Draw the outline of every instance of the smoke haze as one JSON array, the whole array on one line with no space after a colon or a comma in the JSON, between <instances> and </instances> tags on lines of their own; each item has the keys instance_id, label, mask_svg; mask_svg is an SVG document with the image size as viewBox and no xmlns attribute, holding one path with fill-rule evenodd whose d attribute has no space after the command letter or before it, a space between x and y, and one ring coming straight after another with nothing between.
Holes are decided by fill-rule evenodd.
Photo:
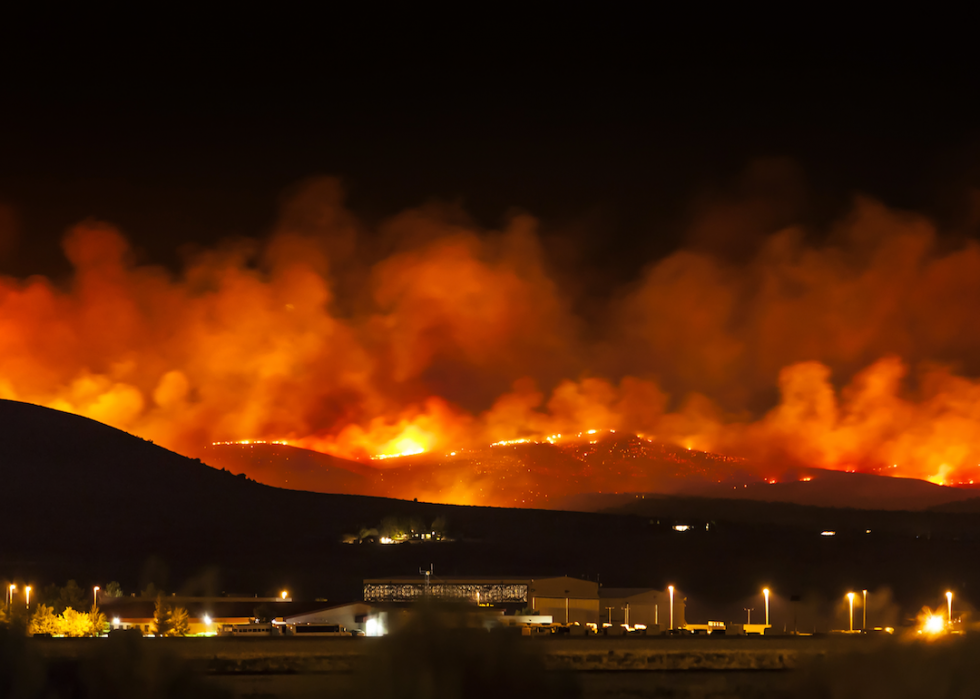
<instances>
[{"instance_id":1,"label":"smoke haze","mask_svg":"<svg viewBox=\"0 0 980 699\"><path fill-rule=\"evenodd\" d=\"M252 439L280 440L350 458L462 447L592 429L621 429L666 442L748 458L761 465L784 464L870 471L955 483L980 477L980 344L980 245L943 232L927 219L858 195L846 213L820 231L801 224L806 198L799 174L784 162L754 165L734 190L696 204L684 249L649 263L639 279L625 280L609 298L584 304L575 279L589 270L561 268L531 214L515 214L498 230L482 230L457 206L429 203L370 226L345 207L342 186L333 178L314 179L295 188L284 200L278 225L267 240L230 240L214 248L188 250L180 272L138 263L124 233L107 222L83 221L66 233L62 247L74 271L69 280L0 277L0 396L83 414L193 456L212 441ZM15 239L15 215L0 207L0 265Z\"/></svg>"}]
</instances>

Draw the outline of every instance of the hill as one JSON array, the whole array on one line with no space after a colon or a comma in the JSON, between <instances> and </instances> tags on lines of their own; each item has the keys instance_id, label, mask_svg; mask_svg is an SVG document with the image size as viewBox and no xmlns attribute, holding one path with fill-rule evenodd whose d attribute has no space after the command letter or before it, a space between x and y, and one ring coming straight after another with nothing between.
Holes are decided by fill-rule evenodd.
<instances>
[{"instance_id":1,"label":"hill","mask_svg":"<svg viewBox=\"0 0 980 699\"><path fill-rule=\"evenodd\" d=\"M780 472L764 471L740 459L648 441L632 435L609 434L593 439L571 439L554 443L522 443L463 450L449 454L430 453L367 465L295 447L271 444L222 444L209 446L203 454L210 463L273 486L327 493L341 493L424 499L433 502L591 511L602 509L590 503L591 494L630 493L664 494L791 503L821 507L844 507L881 510L921 510L977 497L977 490L941 486L921 480L811 468L786 468Z\"/></svg>"},{"instance_id":2,"label":"hill","mask_svg":"<svg viewBox=\"0 0 980 699\"><path fill-rule=\"evenodd\" d=\"M364 496L318 494L274 488L208 466L91 420L23 403L0 401L0 498L6 523L0 555L0 578L42 585L75 577L84 587L118 579L129 592L151 583L184 594L248 591L264 594L286 587L298 598L357 599L362 578L412 574L432 564L439 575L509 575L513 574L599 576L609 586L682 586L696 618L713 604L740 613L743 596L757 593L761 582L783 591L816 591L835 600L841 590L888 585L900 601L921 606L923 597L954 584L962 600L980 586L980 573L972 563L980 552L980 516L939 512L905 513L823 509L792 505L686 497L637 498L613 512L593 513L441 505ZM341 536L395 517L429 522L443 517L457 541L394 545L340 543ZM819 527L837 527L837 537L821 537ZM678 524L690 525L683 533L672 528Z\"/></svg>"},{"instance_id":3,"label":"hill","mask_svg":"<svg viewBox=\"0 0 980 699\"><path fill-rule=\"evenodd\" d=\"M305 449L279 444L253 442L209 445L202 450L202 457L211 465L236 473L243 473L253 480L276 487L323 493L378 495L377 479L379 474L377 470L352 461Z\"/></svg>"}]
</instances>

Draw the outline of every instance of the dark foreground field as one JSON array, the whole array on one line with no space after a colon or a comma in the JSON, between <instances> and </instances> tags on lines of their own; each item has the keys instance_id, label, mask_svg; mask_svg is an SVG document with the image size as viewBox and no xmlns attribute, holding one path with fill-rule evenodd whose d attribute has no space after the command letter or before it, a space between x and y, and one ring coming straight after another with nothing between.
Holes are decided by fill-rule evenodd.
<instances>
[{"instance_id":1,"label":"dark foreground field","mask_svg":"<svg viewBox=\"0 0 980 699\"><path fill-rule=\"evenodd\" d=\"M954 697L980 695L980 678L972 667L980 647L980 638L966 636L931 642L869 637L645 638L537 639L455 630L422 628L397 636L380 639L53 639L7 640L0 661L0 691L6 697L12 682L49 682L52 690L40 696L279 697L495 697L823 697L827 696L894 697Z\"/></svg>"}]
</instances>

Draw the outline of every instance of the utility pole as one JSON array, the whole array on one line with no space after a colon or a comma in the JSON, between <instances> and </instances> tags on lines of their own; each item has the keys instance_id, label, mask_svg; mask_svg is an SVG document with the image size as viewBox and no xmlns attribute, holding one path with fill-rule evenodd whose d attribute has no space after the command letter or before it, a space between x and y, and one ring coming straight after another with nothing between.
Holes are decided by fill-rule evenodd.
<instances>
[{"instance_id":1,"label":"utility pole","mask_svg":"<svg viewBox=\"0 0 980 699\"><path fill-rule=\"evenodd\" d=\"M607 611L607 616L609 625L612 626L611 612L613 608L614 607L606 607Z\"/></svg>"},{"instance_id":2,"label":"utility pole","mask_svg":"<svg viewBox=\"0 0 980 699\"><path fill-rule=\"evenodd\" d=\"M430 563L430 570L424 570L420 568L420 574L424 574L425 578L425 582L424 593L426 599L428 599L430 591L430 577L434 570L434 566Z\"/></svg>"},{"instance_id":3,"label":"utility pole","mask_svg":"<svg viewBox=\"0 0 980 699\"><path fill-rule=\"evenodd\" d=\"M743 610L747 612L747 625L751 625L751 612L754 611L754 608L743 608Z\"/></svg>"},{"instance_id":4,"label":"utility pole","mask_svg":"<svg viewBox=\"0 0 980 699\"><path fill-rule=\"evenodd\" d=\"M868 589L862 590L863 594L863 618L862 629L866 631L867 627L867 599Z\"/></svg>"}]
</instances>

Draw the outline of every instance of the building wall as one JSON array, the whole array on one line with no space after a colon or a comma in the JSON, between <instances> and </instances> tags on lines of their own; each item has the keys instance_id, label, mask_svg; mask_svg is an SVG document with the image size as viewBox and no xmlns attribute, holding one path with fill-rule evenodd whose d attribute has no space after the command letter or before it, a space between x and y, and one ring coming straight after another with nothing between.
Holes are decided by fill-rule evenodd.
<instances>
[{"instance_id":1,"label":"building wall","mask_svg":"<svg viewBox=\"0 0 980 699\"><path fill-rule=\"evenodd\" d=\"M304 614L289 616L283 620L287 623L297 624L308 623L339 624L349 630L358 629L362 631L366 631L366 618L372 607L368 604L359 602L335 607L327 608Z\"/></svg>"},{"instance_id":2,"label":"building wall","mask_svg":"<svg viewBox=\"0 0 980 699\"><path fill-rule=\"evenodd\" d=\"M577 623L582 624L597 623L599 615L599 599L579 599L569 597L567 601L567 623ZM539 614L552 616L555 623L566 623L566 597L536 597L533 609Z\"/></svg>"}]
</instances>

